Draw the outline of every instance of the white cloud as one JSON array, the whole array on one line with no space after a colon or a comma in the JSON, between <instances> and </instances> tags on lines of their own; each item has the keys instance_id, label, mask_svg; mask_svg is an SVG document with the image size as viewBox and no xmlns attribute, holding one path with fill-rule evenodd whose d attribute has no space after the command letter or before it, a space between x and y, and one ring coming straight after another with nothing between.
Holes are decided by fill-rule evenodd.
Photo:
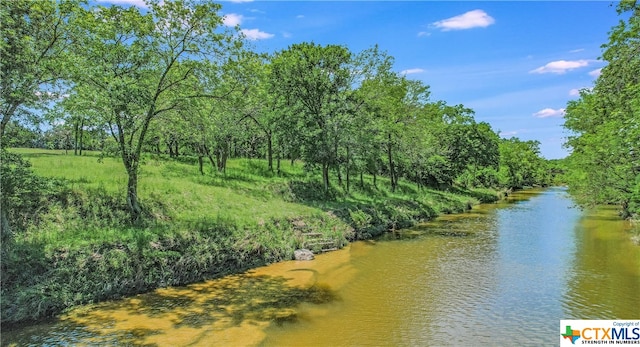
<instances>
[{"instance_id":1,"label":"white cloud","mask_svg":"<svg viewBox=\"0 0 640 347\"><path fill-rule=\"evenodd\" d=\"M589 65L589 60L578 60L572 61L560 60L558 61L554 61L530 71L530 73L536 73L541 74L548 73L563 74L567 72L578 68L585 67Z\"/></svg>"},{"instance_id":2,"label":"white cloud","mask_svg":"<svg viewBox=\"0 0 640 347\"><path fill-rule=\"evenodd\" d=\"M600 68L589 72L589 75L595 78L599 77L601 74L601 72L602 68Z\"/></svg>"},{"instance_id":3,"label":"white cloud","mask_svg":"<svg viewBox=\"0 0 640 347\"><path fill-rule=\"evenodd\" d=\"M291 38L293 35L289 32L282 32L282 36L285 38Z\"/></svg>"},{"instance_id":4,"label":"white cloud","mask_svg":"<svg viewBox=\"0 0 640 347\"><path fill-rule=\"evenodd\" d=\"M238 14L232 13L223 16L223 23L225 26L234 27L241 24L244 18L243 16Z\"/></svg>"},{"instance_id":5,"label":"white cloud","mask_svg":"<svg viewBox=\"0 0 640 347\"><path fill-rule=\"evenodd\" d=\"M508 131L504 132L500 131L498 135L505 138L514 136L518 134L518 131Z\"/></svg>"},{"instance_id":6,"label":"white cloud","mask_svg":"<svg viewBox=\"0 0 640 347\"><path fill-rule=\"evenodd\" d=\"M580 92L583 90L585 90L589 92L592 91L593 88L587 87L583 87L581 88L575 88L570 90L569 93L570 96L580 96Z\"/></svg>"},{"instance_id":7,"label":"white cloud","mask_svg":"<svg viewBox=\"0 0 640 347\"><path fill-rule=\"evenodd\" d=\"M560 117L562 117L565 113L565 109L563 108L557 109L557 110L549 108L545 108L545 109L539 111L533 114L534 117L539 118Z\"/></svg>"},{"instance_id":8,"label":"white cloud","mask_svg":"<svg viewBox=\"0 0 640 347\"><path fill-rule=\"evenodd\" d=\"M297 15L296 18L299 19L305 18L305 16L303 15Z\"/></svg>"},{"instance_id":9,"label":"white cloud","mask_svg":"<svg viewBox=\"0 0 640 347\"><path fill-rule=\"evenodd\" d=\"M416 74L425 72L425 70L420 68L412 68L414 69L409 69L401 71L401 74L407 75L410 74Z\"/></svg>"},{"instance_id":10,"label":"white cloud","mask_svg":"<svg viewBox=\"0 0 640 347\"><path fill-rule=\"evenodd\" d=\"M479 27L487 27L495 23L495 19L482 10L473 10L460 15L432 23L436 28L440 28L442 31L459 30L469 29Z\"/></svg>"},{"instance_id":11,"label":"white cloud","mask_svg":"<svg viewBox=\"0 0 640 347\"><path fill-rule=\"evenodd\" d=\"M228 0L229 2L236 3L240 3L253 2L253 0Z\"/></svg>"},{"instance_id":12,"label":"white cloud","mask_svg":"<svg viewBox=\"0 0 640 347\"><path fill-rule=\"evenodd\" d=\"M97 0L98 3L108 3L116 5L130 5L142 8L147 8L147 4L142 0Z\"/></svg>"},{"instance_id":13,"label":"white cloud","mask_svg":"<svg viewBox=\"0 0 640 347\"><path fill-rule=\"evenodd\" d=\"M259 40L273 38L274 34L267 33L259 30L260 29L242 29L241 31L245 36L247 39L252 40Z\"/></svg>"},{"instance_id":14,"label":"white cloud","mask_svg":"<svg viewBox=\"0 0 640 347\"><path fill-rule=\"evenodd\" d=\"M420 37L427 37L431 35L431 33L424 31L420 31L422 32L418 32L417 36Z\"/></svg>"},{"instance_id":15,"label":"white cloud","mask_svg":"<svg viewBox=\"0 0 640 347\"><path fill-rule=\"evenodd\" d=\"M576 49L568 51L571 53L576 53L584 51L584 49L582 48L578 49Z\"/></svg>"}]
</instances>

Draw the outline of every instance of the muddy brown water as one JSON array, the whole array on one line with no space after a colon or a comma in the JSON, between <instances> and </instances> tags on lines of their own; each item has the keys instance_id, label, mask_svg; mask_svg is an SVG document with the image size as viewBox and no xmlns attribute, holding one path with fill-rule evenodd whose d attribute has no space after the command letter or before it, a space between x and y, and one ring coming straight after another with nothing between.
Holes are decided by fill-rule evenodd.
<instances>
[{"instance_id":1,"label":"muddy brown water","mask_svg":"<svg viewBox=\"0 0 640 347\"><path fill-rule=\"evenodd\" d=\"M557 345L560 319L640 319L640 247L632 244L629 237L630 223L617 219L615 207L604 207L591 211L577 209L563 187L519 192L500 203L480 206L465 214L443 216L434 221L372 241L356 242L341 250L320 255L310 262L287 261L255 269L244 273L182 287L160 289L148 294L76 309L54 321L2 332L2 345L65 346L92 345L197 346L336 346Z\"/></svg>"}]
</instances>

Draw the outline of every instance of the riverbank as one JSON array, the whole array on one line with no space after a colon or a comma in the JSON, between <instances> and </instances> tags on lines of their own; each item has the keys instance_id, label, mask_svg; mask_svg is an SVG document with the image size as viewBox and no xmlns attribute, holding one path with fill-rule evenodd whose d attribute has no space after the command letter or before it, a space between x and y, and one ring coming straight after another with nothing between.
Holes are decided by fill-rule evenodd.
<instances>
[{"instance_id":1,"label":"riverbank","mask_svg":"<svg viewBox=\"0 0 640 347\"><path fill-rule=\"evenodd\" d=\"M51 317L77 305L113 299L144 292L161 287L181 285L243 271L250 268L292 258L295 249L305 247L318 251L341 248L350 241L375 237L390 229L404 228L444 213L462 212L477 203L496 201L501 194L490 190L465 190L443 191L424 188L402 181L395 192L390 192L388 179L365 176L346 191L343 185L336 184L325 195L316 176L304 173L301 163L282 164L282 173L279 177L267 170L265 161L244 159L230 160L226 173L208 172L201 176L196 162L188 159L180 161L149 157L141 169L139 193L146 211L145 224L140 227L126 226L127 215L124 200L125 175L118 158L101 158L97 153L81 157L66 155L62 151L17 150L31 162L33 171L39 176L60 180L42 199L43 203L21 231L14 234L10 242L3 242L2 277L2 323L15 323Z\"/></svg>"}]
</instances>

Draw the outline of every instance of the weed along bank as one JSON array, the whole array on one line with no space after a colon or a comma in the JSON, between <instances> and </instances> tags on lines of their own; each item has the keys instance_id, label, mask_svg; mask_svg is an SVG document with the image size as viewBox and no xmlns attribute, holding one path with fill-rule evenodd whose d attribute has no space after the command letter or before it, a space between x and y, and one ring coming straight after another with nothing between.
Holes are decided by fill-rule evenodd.
<instances>
[{"instance_id":1,"label":"weed along bank","mask_svg":"<svg viewBox=\"0 0 640 347\"><path fill-rule=\"evenodd\" d=\"M607 328L612 339L634 338L633 326L606 326L592 323L601 321L564 321L565 317L598 317L606 306L606 314L621 317L617 324L640 314L640 298L636 295L640 276L640 250L628 237L630 224L617 218L615 209L605 207L590 211L571 208L573 202L562 187L514 192L508 199L492 204L482 204L465 213L443 215L435 219L370 240L352 242L339 250L316 254L312 261L287 260L188 285L162 288L147 293L76 308L62 314L60 319L3 331L3 344L42 345L55 340L78 344L186 346L190 345L293 346L301 343L322 346L346 345L397 346L409 341L417 345L508 345L519 344L554 345L568 333L566 327L558 324L563 321L585 341L603 341ZM497 324L517 334L510 336L492 328ZM593 261L594 255L609 255L608 262ZM459 327L459 333L451 336L451 326ZM615 288L616 295L610 295L609 288Z\"/></svg>"},{"instance_id":2,"label":"weed along bank","mask_svg":"<svg viewBox=\"0 0 640 347\"><path fill-rule=\"evenodd\" d=\"M145 210L145 225L131 226L119 183L126 178L119 168L119 160L88 153L80 157L66 155L61 151L15 150L30 161L34 174L48 179L47 190L38 197L46 208L37 223L27 227L25 232L14 235L3 255L3 322L8 323L34 320L54 316L76 305L103 301L146 292L160 287L177 286L246 270L250 268L293 258L296 249L307 249L316 254L344 247L349 241L376 237L388 230L404 228L444 213L461 212L481 201L497 200L499 195L489 190L460 190L456 193L423 188L402 180L394 194L382 186L389 183L382 177L377 178L378 189L372 189L372 177L365 177L365 188L353 187L349 193L334 186L327 199L313 178L307 178L300 163L281 165L281 177L263 174L267 162L254 159L229 159L225 175L201 175L194 163L149 158L142 167L144 177L139 191Z\"/></svg>"}]
</instances>

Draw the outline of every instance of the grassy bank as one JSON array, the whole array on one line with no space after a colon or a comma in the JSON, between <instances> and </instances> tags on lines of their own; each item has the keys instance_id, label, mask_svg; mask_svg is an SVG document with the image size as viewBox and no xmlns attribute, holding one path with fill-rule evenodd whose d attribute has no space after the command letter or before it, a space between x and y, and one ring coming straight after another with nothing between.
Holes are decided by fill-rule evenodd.
<instances>
[{"instance_id":1,"label":"grassy bank","mask_svg":"<svg viewBox=\"0 0 640 347\"><path fill-rule=\"evenodd\" d=\"M489 190L468 190L445 191L419 188L402 180L396 192L390 192L388 179L378 177L376 187L371 177L365 176L363 184L352 181L350 193L335 182L328 195L323 192L318 174L304 173L301 163L283 163L281 176L273 175L262 160L237 159L229 161L226 175L209 170L200 175L195 159L172 160L149 156L141 168L139 194L146 212L144 226L127 226L128 217L124 202L126 178L122 164L117 158L103 158L94 152L80 158L57 151L13 149L29 160L36 175L62 181L46 197L21 230L13 234L10 242L3 242L2 277L2 322L17 322L55 315L72 306L143 292L159 287L189 283L291 258L295 249L305 247L316 250L341 247L351 240L374 237L390 229L407 227L442 213L461 212L478 203L498 200L496 193Z\"/></svg>"}]
</instances>

